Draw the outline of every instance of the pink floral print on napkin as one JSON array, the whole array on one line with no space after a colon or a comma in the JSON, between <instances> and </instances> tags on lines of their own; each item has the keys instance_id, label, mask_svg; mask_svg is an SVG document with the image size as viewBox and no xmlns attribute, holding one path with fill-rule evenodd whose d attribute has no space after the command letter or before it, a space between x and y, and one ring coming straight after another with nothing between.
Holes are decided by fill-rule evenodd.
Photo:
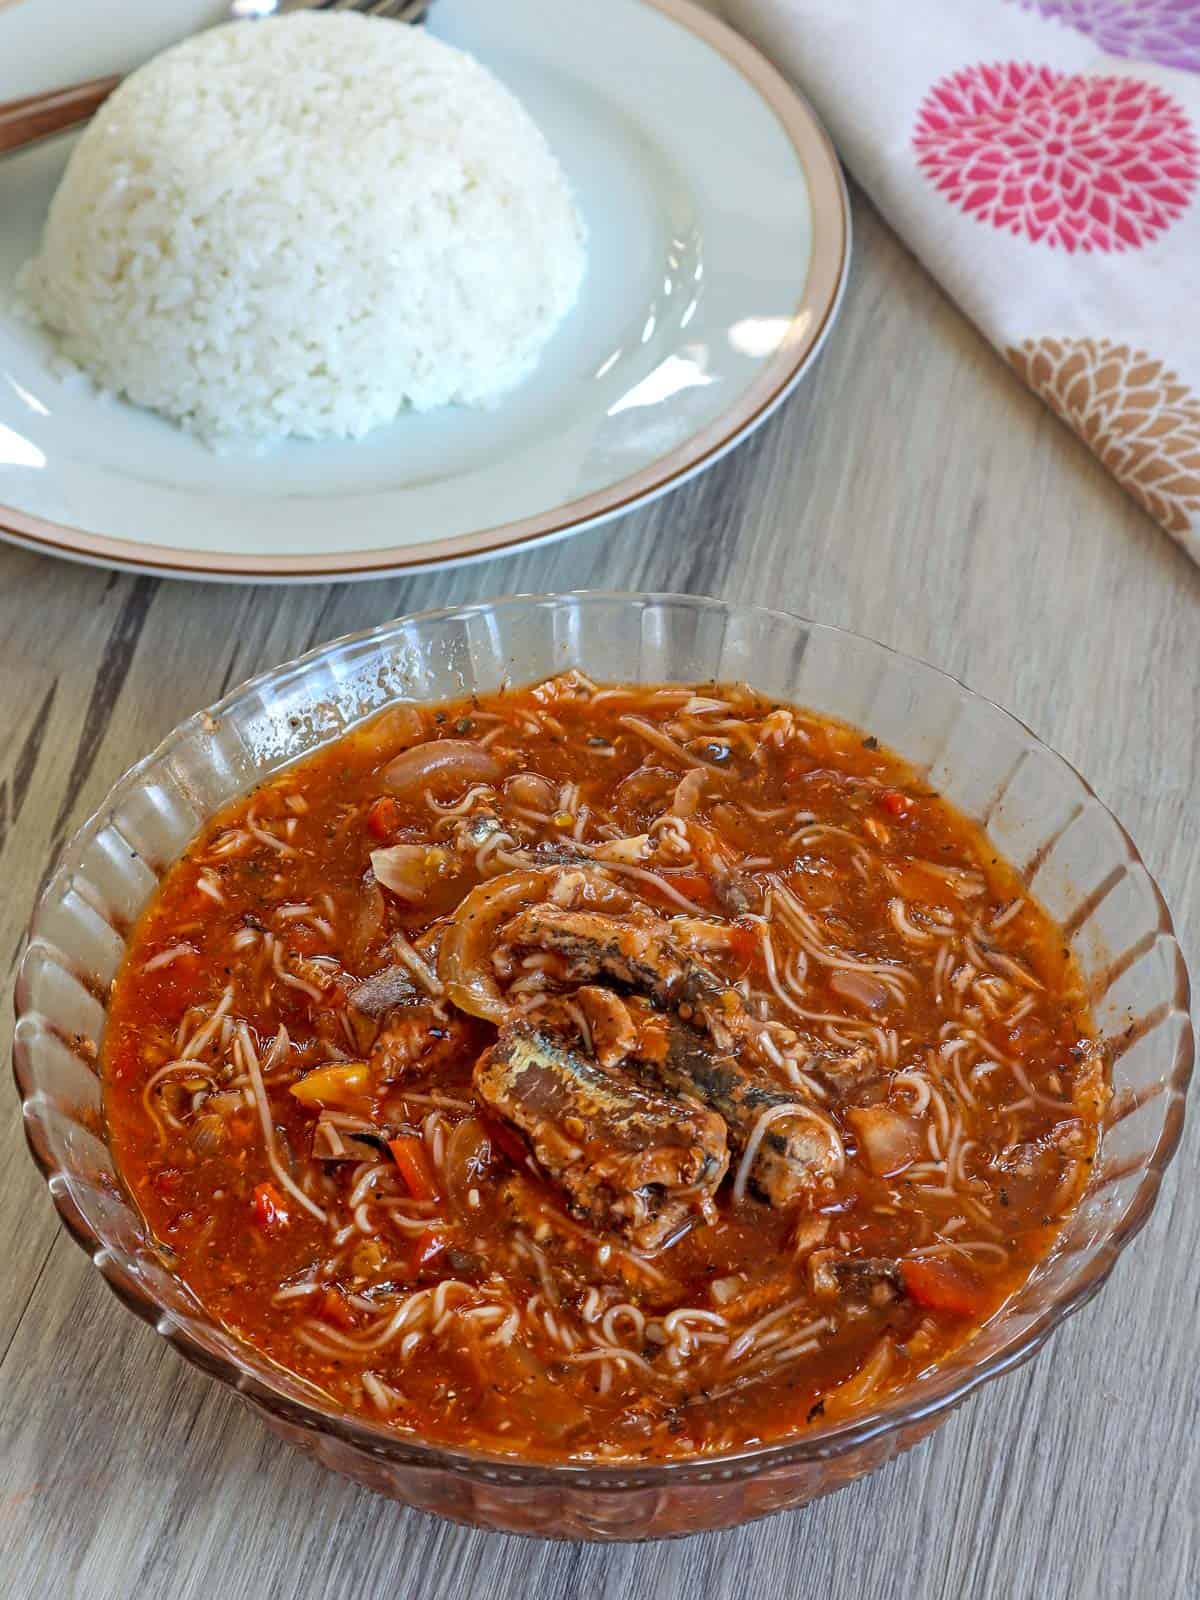
<instances>
[{"instance_id":1,"label":"pink floral print on napkin","mask_svg":"<svg viewBox=\"0 0 1200 1600\"><path fill-rule=\"evenodd\" d=\"M1169 93L1138 78L1068 74L1043 65L1010 62L969 66L944 77L929 91L918 114L913 143L921 171L947 199L966 213L1020 237L1067 251L1106 252L1140 248L1164 232L1192 201L1200 174L1200 148L1185 110Z\"/></svg>"}]
</instances>

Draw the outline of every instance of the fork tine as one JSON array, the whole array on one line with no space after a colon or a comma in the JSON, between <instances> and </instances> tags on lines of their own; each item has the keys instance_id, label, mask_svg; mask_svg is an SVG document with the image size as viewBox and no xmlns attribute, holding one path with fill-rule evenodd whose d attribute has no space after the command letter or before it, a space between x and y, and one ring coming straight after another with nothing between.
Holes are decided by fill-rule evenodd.
<instances>
[{"instance_id":1,"label":"fork tine","mask_svg":"<svg viewBox=\"0 0 1200 1600\"><path fill-rule=\"evenodd\" d=\"M279 0L275 8L280 15L302 11L337 12L348 11L411 23L423 22L433 0Z\"/></svg>"},{"instance_id":2,"label":"fork tine","mask_svg":"<svg viewBox=\"0 0 1200 1600\"><path fill-rule=\"evenodd\" d=\"M430 0L359 0L359 8L370 15L415 24L423 22L430 7Z\"/></svg>"}]
</instances>

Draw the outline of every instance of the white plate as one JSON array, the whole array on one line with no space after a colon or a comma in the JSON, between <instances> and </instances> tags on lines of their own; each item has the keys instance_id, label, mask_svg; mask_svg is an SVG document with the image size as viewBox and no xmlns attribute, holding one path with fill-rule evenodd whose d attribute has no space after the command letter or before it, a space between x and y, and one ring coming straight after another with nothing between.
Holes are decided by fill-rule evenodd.
<instances>
[{"instance_id":1,"label":"white plate","mask_svg":"<svg viewBox=\"0 0 1200 1600\"><path fill-rule=\"evenodd\" d=\"M161 418L57 374L50 339L0 305L0 535L85 560L194 577L254 579L371 575L462 560L590 526L670 488L712 461L760 421L799 378L833 319L848 263L848 214L837 159L810 109L750 46L686 0L437 0L430 24L438 35L473 52L523 99L565 167L591 230L588 274L580 300L527 382L490 413L455 408L402 418L354 443L286 443L263 455L214 453ZM0 100L130 67L224 12L217 0L0 0ZM0 162L0 294L32 251L72 142L62 137Z\"/></svg>"}]
</instances>

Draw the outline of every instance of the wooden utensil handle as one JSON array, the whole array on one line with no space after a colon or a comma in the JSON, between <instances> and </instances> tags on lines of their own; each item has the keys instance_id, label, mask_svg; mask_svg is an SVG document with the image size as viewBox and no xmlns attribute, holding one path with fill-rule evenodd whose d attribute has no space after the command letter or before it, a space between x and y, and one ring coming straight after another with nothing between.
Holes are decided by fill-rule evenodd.
<instances>
[{"instance_id":1,"label":"wooden utensil handle","mask_svg":"<svg viewBox=\"0 0 1200 1600\"><path fill-rule=\"evenodd\" d=\"M121 80L119 76L108 76L6 102L0 103L0 154L12 152L40 139L66 130L88 120Z\"/></svg>"}]
</instances>

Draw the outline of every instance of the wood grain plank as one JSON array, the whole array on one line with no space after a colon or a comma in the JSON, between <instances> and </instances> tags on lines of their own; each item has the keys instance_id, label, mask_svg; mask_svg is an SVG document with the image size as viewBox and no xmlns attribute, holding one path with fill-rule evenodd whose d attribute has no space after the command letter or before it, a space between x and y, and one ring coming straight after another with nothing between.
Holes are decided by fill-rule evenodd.
<instances>
[{"instance_id":1,"label":"wood grain plank","mask_svg":"<svg viewBox=\"0 0 1200 1600\"><path fill-rule=\"evenodd\" d=\"M509 592L586 586L683 589L775 604L868 632L944 666L1013 710L1084 770L1129 826L1171 899L1186 947L1195 946L1200 891L1192 818L1200 771L1199 573L1004 368L864 204L855 200L857 254L843 318L815 372L768 424L712 471L615 526L454 573L283 592L141 582L0 549L0 782L9 820L1 846L0 952L14 951L57 830L75 825L121 771L186 715L241 679L318 641L415 608ZM462 1530L386 1502L322 1472L269 1438L245 1408L187 1367L111 1299L86 1259L59 1233L11 1107L0 1125L0 1233L10 1274L0 1315L0 1564L4 1590L18 1596L281 1597L390 1594L444 1600L667 1600L673 1596L853 1595L855 1600L1181 1596L1200 1592L1194 1516L1200 1485L1194 1340L1200 1229L1194 1126L1155 1217L1102 1297L1060 1332L1043 1358L983 1391L917 1451L826 1502L740 1531L648 1547L563 1547Z\"/></svg>"}]
</instances>

